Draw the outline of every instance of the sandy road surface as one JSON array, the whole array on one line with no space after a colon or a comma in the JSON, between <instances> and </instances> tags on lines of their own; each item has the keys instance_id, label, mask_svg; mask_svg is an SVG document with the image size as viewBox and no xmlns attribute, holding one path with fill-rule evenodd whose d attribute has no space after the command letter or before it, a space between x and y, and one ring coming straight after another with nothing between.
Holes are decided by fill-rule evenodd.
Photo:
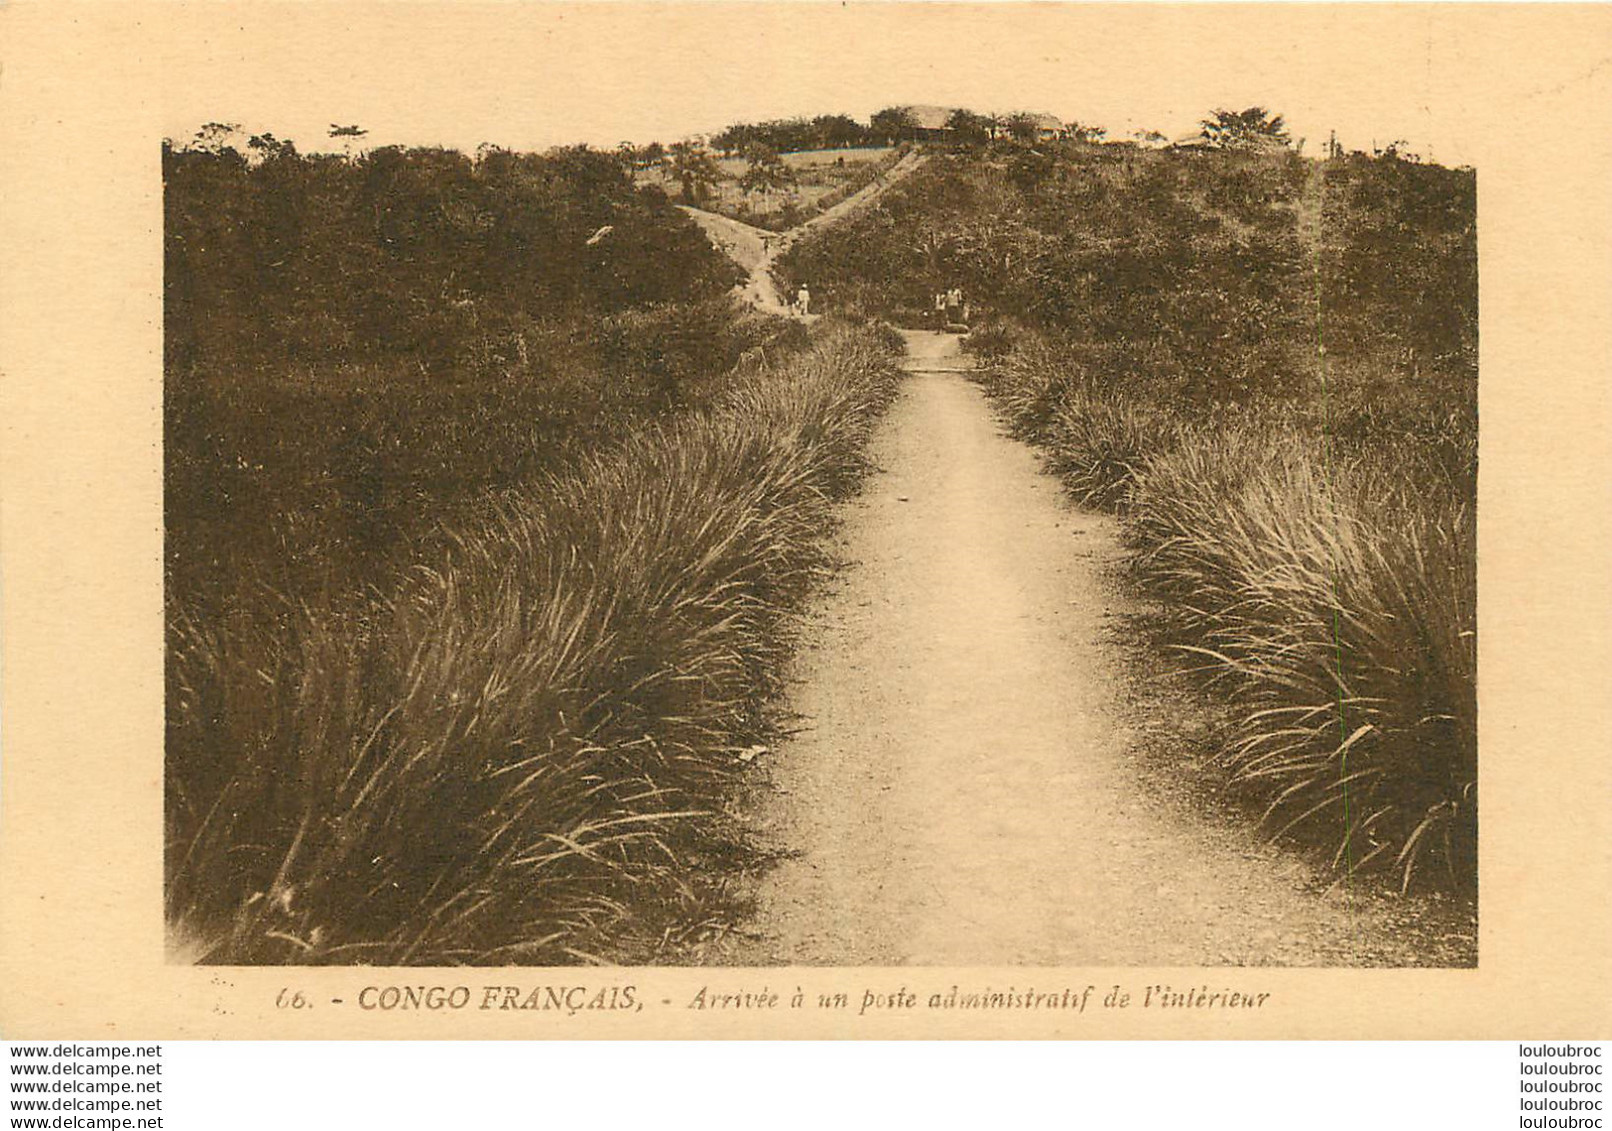
<instances>
[{"instance_id":1,"label":"sandy road surface","mask_svg":"<svg viewBox=\"0 0 1612 1131\"><path fill-rule=\"evenodd\" d=\"M1142 780L1122 694L1124 649L1115 638L1127 606L1105 571L1121 556L1113 520L1072 508L1026 446L1002 434L949 335L909 333L911 378L874 443L880 469L849 513L840 548L849 563L807 626L789 705L806 729L767 760L769 777L754 801L763 838L787 855L761 879L754 916L730 961L748 964L1289 965L1419 964L1440 961L1395 930L1396 902L1320 890L1307 866L1241 828L1204 821Z\"/></svg>"},{"instance_id":2,"label":"sandy road surface","mask_svg":"<svg viewBox=\"0 0 1612 1131\"><path fill-rule=\"evenodd\" d=\"M723 215L681 205L683 211L695 219L715 248L725 254L744 270L749 277L737 288L744 300L775 314L787 314L788 310L771 277L771 266L784 235L763 230Z\"/></svg>"}]
</instances>

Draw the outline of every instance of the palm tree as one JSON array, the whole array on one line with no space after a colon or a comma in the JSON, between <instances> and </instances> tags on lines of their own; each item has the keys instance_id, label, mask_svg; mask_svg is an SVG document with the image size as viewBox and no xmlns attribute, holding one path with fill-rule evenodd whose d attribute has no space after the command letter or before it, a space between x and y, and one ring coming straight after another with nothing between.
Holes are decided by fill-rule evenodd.
<instances>
[{"instance_id":1,"label":"palm tree","mask_svg":"<svg viewBox=\"0 0 1612 1131\"><path fill-rule=\"evenodd\" d=\"M368 130L354 124L343 125L335 123L331 123L328 134L331 139L340 139L344 159L351 161L355 156L355 152L361 152L358 148L361 144L360 140L367 135Z\"/></svg>"},{"instance_id":2,"label":"palm tree","mask_svg":"<svg viewBox=\"0 0 1612 1131\"><path fill-rule=\"evenodd\" d=\"M1271 114L1262 107L1254 106L1241 111L1218 109L1201 122L1203 138L1213 147L1229 149L1253 149L1288 145L1290 138L1283 117Z\"/></svg>"},{"instance_id":3,"label":"palm tree","mask_svg":"<svg viewBox=\"0 0 1612 1131\"><path fill-rule=\"evenodd\" d=\"M721 175L719 167L706 149L693 141L678 141L671 146L665 161L668 174L680 184L683 201L688 204L696 204L704 200L719 180Z\"/></svg>"}]
</instances>

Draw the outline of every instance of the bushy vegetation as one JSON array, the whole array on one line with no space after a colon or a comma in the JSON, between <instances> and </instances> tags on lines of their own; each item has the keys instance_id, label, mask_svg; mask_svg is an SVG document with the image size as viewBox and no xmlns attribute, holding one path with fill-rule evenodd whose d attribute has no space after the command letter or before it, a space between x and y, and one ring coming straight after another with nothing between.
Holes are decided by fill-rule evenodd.
<instances>
[{"instance_id":1,"label":"bushy vegetation","mask_svg":"<svg viewBox=\"0 0 1612 1131\"><path fill-rule=\"evenodd\" d=\"M758 123L734 123L712 137L711 144L723 154L741 153L758 145L780 153L840 148L861 147L884 144L883 138L872 128L845 114L825 114L816 116L769 120Z\"/></svg>"},{"instance_id":2,"label":"bushy vegetation","mask_svg":"<svg viewBox=\"0 0 1612 1131\"><path fill-rule=\"evenodd\" d=\"M732 266L660 194L638 190L617 157L580 147L532 156L488 148L473 158L453 150L380 148L356 158L299 154L287 143L258 137L246 157L228 146L164 148L166 352L170 374L229 373L247 365L315 369L328 383L356 366L403 362L422 377L481 375L518 357L520 336L534 320L592 317L719 296L736 281Z\"/></svg>"},{"instance_id":3,"label":"bushy vegetation","mask_svg":"<svg viewBox=\"0 0 1612 1131\"><path fill-rule=\"evenodd\" d=\"M1136 385L1101 388L1081 376L1078 364L1043 345L1026 344L988 372L987 382L1017 428L1043 445L1052 466L1082 501L1121 514L1141 583L1165 600L1165 640L1206 683L1238 706L1220 758L1249 797L1262 798L1272 830L1329 843L1333 864L1350 872L1372 865L1396 865L1407 886L1420 868L1458 886L1473 882L1476 850L1475 537L1471 465L1452 478L1444 456L1416 436L1414 418L1391 423L1371 407L1372 432L1346 441L1327 428L1329 410L1283 405L1197 405ZM1340 424L1352 414L1346 405L1334 404Z\"/></svg>"},{"instance_id":4,"label":"bushy vegetation","mask_svg":"<svg viewBox=\"0 0 1612 1131\"><path fill-rule=\"evenodd\" d=\"M1331 843L1333 864L1350 872L1377 862L1397 866L1406 887L1429 864L1453 885L1473 882L1476 860L1475 538L1472 503L1381 448L1346 459L1329 449L1325 434L1287 423L1247 420L1210 428L1189 425L1161 443L1157 434L1133 473L1124 516L1142 578L1170 599L1189 652L1240 706L1240 718L1222 760L1267 799L1267 816L1278 833L1293 829Z\"/></svg>"},{"instance_id":5,"label":"bushy vegetation","mask_svg":"<svg viewBox=\"0 0 1612 1131\"><path fill-rule=\"evenodd\" d=\"M866 124L846 114L828 114L769 120L757 123L734 123L711 137L711 144L723 154L732 155L759 146L781 153L821 150L891 146L916 139L912 115L906 107L888 107L872 114Z\"/></svg>"},{"instance_id":6,"label":"bushy vegetation","mask_svg":"<svg viewBox=\"0 0 1612 1131\"><path fill-rule=\"evenodd\" d=\"M659 191L636 188L616 157L578 149L535 155L382 149L357 158L308 157L264 134L239 153L217 129L187 148L165 147L166 340L167 886L169 920L190 955L216 962L561 962L651 952L697 921L722 854L739 850L717 814L738 755L769 734L763 710L785 644L778 621L819 563L814 541L832 500L857 479L861 438L892 389L889 341L844 326L804 327L742 309L727 294L739 273Z\"/></svg>"},{"instance_id":7,"label":"bushy vegetation","mask_svg":"<svg viewBox=\"0 0 1612 1131\"><path fill-rule=\"evenodd\" d=\"M1018 432L1038 443L1078 499L1122 514L1141 583L1167 600L1167 643L1215 690L1236 704L1237 721L1221 752L1234 780L1264 803L1271 828L1327 843L1339 869L1394 865L1406 885L1420 875L1466 885L1476 878L1475 574L1476 356L1475 194L1472 173L1355 154L1312 163L1289 151L1147 151L1125 145L991 145L974 154L939 155L865 215L798 245L783 259L786 278L809 277L820 302L915 320L933 291L961 284L984 315L969 344L987 366L984 379Z\"/></svg>"},{"instance_id":8,"label":"bushy vegetation","mask_svg":"<svg viewBox=\"0 0 1612 1131\"><path fill-rule=\"evenodd\" d=\"M673 145L665 162L639 169L635 176L645 186L660 186L683 202L768 230L783 231L807 221L864 188L888 171L908 151L906 146L780 152L759 144L746 148L742 156L719 159L692 142Z\"/></svg>"},{"instance_id":9,"label":"bushy vegetation","mask_svg":"<svg viewBox=\"0 0 1612 1131\"><path fill-rule=\"evenodd\" d=\"M488 151L475 160L444 150L379 150L356 160L300 156L286 144L256 138L251 161L231 148L165 150L165 433L169 592L191 600L226 604L260 581L296 593L361 582L446 507L491 488L525 480L652 417L709 402L739 357L790 330L737 310L726 295L738 275L686 217L653 192L637 191L610 157L578 149L537 156Z\"/></svg>"},{"instance_id":10,"label":"bushy vegetation","mask_svg":"<svg viewBox=\"0 0 1612 1131\"><path fill-rule=\"evenodd\" d=\"M1109 380L1143 372L1189 397L1235 399L1285 393L1313 381L1315 346L1324 343L1331 368L1353 383L1373 381L1396 398L1459 406L1476 369L1475 187L1472 173L1356 154L1319 164L1284 149L1267 152L1168 150L1065 142L1037 144L994 143L973 153L933 153L929 165L882 196L875 208L793 246L779 264L788 286L808 277L825 308L866 310L913 322L928 308L933 293L961 285L975 309L998 313L1080 349L1083 365Z\"/></svg>"},{"instance_id":11,"label":"bushy vegetation","mask_svg":"<svg viewBox=\"0 0 1612 1131\"><path fill-rule=\"evenodd\" d=\"M787 644L779 622L823 563L819 539L831 506L863 473L862 443L896 384L890 345L868 332L830 325L812 348L780 366L751 367L715 405L643 429L555 474L491 494L467 514L445 521L394 583L326 602L286 594L211 623L178 616L171 628L168 752L169 916L197 954L215 962L548 963L651 954L673 926L687 928L702 870L734 848L718 812L747 750L772 736L762 709Z\"/></svg>"},{"instance_id":12,"label":"bushy vegetation","mask_svg":"<svg viewBox=\"0 0 1612 1131\"><path fill-rule=\"evenodd\" d=\"M711 202L714 210L754 226L781 232L804 223L835 206L879 180L908 152L909 147L833 153L817 151L788 155L793 178L787 191L777 195L743 196L736 200L719 195Z\"/></svg>"}]
</instances>

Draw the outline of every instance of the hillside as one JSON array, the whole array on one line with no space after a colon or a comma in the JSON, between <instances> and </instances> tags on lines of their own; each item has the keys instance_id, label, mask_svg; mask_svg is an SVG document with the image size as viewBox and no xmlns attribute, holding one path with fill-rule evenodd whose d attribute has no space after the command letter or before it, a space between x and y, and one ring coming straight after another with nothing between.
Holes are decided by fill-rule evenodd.
<instances>
[{"instance_id":1,"label":"hillside","mask_svg":"<svg viewBox=\"0 0 1612 1131\"><path fill-rule=\"evenodd\" d=\"M1162 151L1048 138L917 146L894 167L791 155L844 199L779 238L674 203L619 154L382 149L351 158L307 157L264 135L245 153L206 142L164 149L168 919L180 954L211 961L453 963L727 960L749 882L769 871L744 799L807 768L786 740L796 648L810 656L799 702L854 722L834 758L882 741L902 821L856 817L867 851L821 896L787 882L785 902L820 908L901 887L973 848L924 791L984 789L1016 766L1018 808L991 810L979 836L1012 824L1024 866L1061 877L1036 901L995 902L958 862L954 899L998 911L1004 960L1170 954L1205 961L1465 964L1476 859L1475 615L1476 281L1473 175L1386 157L1308 161L1288 151ZM1189 863L1224 880L1224 898L1294 925L1245 950L1195 927L1162 934L1139 903L1043 936L1040 920L1127 869L1173 884ZM1306 858L1250 865L1249 822L1203 841L1188 803L1138 823L1162 774L1247 805ZM1179 726L1160 765L1141 773L1120 693L1135 669L1138 646ZM1338 939L1364 906L1334 906L1311 877L1371 867L1442 906L1373 904L1371 931ZM899 642L900 662L864 663L840 635L804 633L799 619L820 584L845 573L844 624ZM845 842L834 821L863 813L828 761L807 776L821 803L783 821L819 848ZM1089 868L1067 864L1066 803L1034 782L1080 773L1106 814L1085 829ZM771 270L787 291L809 282L813 316L788 319L744 307L731 290ZM841 561L826 538L868 475L881 495L853 528L865 549ZM930 318L933 294L960 287L972 308L964 351ZM917 962L937 921L919 909L882 955ZM1054 502L1019 440L1036 445L1071 497ZM918 327L905 380L893 363L903 343L879 318ZM720 251L739 230L759 247L747 272ZM990 640L998 695L965 668ZM876 470L867 447L903 458ZM992 426L982 388L1013 435Z\"/></svg>"},{"instance_id":2,"label":"hillside","mask_svg":"<svg viewBox=\"0 0 1612 1131\"><path fill-rule=\"evenodd\" d=\"M894 389L893 342L844 323L806 327L745 308L727 293L742 274L662 192L636 187L615 156L577 149L532 154L381 149L354 158L310 157L262 135L244 152L218 143L164 148L165 308L166 915L177 959L240 963L559 963L654 955L706 917L721 877L708 863L745 852L718 814L744 764L733 754L773 738L766 709L789 645L783 622L824 566L814 539L862 474L861 444Z\"/></svg>"},{"instance_id":3,"label":"hillside","mask_svg":"<svg viewBox=\"0 0 1612 1131\"><path fill-rule=\"evenodd\" d=\"M1208 760L1222 787L1247 799L1271 830L1319 844L1346 878L1363 867L1391 867L1399 880L1469 887L1476 878L1476 638L1477 300L1475 178L1471 172L1358 154L1311 162L1290 151L1161 150L1064 143L984 146L941 155L864 215L791 248L778 267L786 285L807 280L824 305L925 325L934 292L962 286L975 316L968 347L987 364L981 379L1016 433L1038 445L1077 500L1120 515L1130 549L1129 576L1161 609L1147 631L1174 668L1189 671L1216 726Z\"/></svg>"},{"instance_id":4,"label":"hillside","mask_svg":"<svg viewBox=\"0 0 1612 1131\"><path fill-rule=\"evenodd\" d=\"M936 291L962 285L977 308L1103 353L1090 359L1117 375L1145 361L1155 380L1208 379L1216 396L1291 382L1312 367L1318 332L1332 367L1368 381L1403 375L1435 383L1454 401L1469 401L1476 370L1475 178L1471 172L1357 154L1319 163L1291 153L1145 149L1122 144L1049 143L1032 147L1006 144L936 155L924 172L885 197L878 208L812 241L799 243L780 265L788 286L807 279L828 308L865 310L919 322Z\"/></svg>"}]
</instances>

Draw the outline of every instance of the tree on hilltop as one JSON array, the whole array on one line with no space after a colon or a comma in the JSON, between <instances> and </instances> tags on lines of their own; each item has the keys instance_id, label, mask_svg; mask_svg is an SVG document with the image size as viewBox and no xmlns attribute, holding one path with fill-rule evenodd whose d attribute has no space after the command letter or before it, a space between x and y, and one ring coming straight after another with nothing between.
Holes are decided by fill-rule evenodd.
<instances>
[{"instance_id":1,"label":"tree on hilltop","mask_svg":"<svg viewBox=\"0 0 1612 1131\"><path fill-rule=\"evenodd\" d=\"M991 138L993 131L993 123L990 118L965 109L956 109L947 120L947 126L956 132L957 140L965 144L982 144Z\"/></svg>"},{"instance_id":2,"label":"tree on hilltop","mask_svg":"<svg viewBox=\"0 0 1612 1131\"><path fill-rule=\"evenodd\" d=\"M818 116L812 120L811 127L816 145L821 148L843 148L862 144L866 139L866 129L858 122L846 114L827 114Z\"/></svg>"},{"instance_id":3,"label":"tree on hilltop","mask_svg":"<svg viewBox=\"0 0 1612 1131\"><path fill-rule=\"evenodd\" d=\"M665 164L668 174L679 183L684 204L696 204L704 200L720 179L721 173L715 161L706 149L694 142L685 140L674 143L667 153Z\"/></svg>"},{"instance_id":4,"label":"tree on hilltop","mask_svg":"<svg viewBox=\"0 0 1612 1131\"><path fill-rule=\"evenodd\" d=\"M711 137L711 144L717 151L725 156L729 156L738 152L756 138L757 127L749 123L733 123Z\"/></svg>"},{"instance_id":5,"label":"tree on hilltop","mask_svg":"<svg viewBox=\"0 0 1612 1131\"><path fill-rule=\"evenodd\" d=\"M331 140L339 142L343 159L352 162L363 155L363 140L368 134L368 130L356 124L345 124L331 123L327 135Z\"/></svg>"},{"instance_id":6,"label":"tree on hilltop","mask_svg":"<svg viewBox=\"0 0 1612 1131\"><path fill-rule=\"evenodd\" d=\"M189 152L212 154L239 153L234 143L240 132L240 123L213 122L204 124L185 148Z\"/></svg>"},{"instance_id":7,"label":"tree on hilltop","mask_svg":"<svg viewBox=\"0 0 1612 1131\"><path fill-rule=\"evenodd\" d=\"M1290 137L1283 118L1280 114L1272 115L1263 107L1253 106L1241 111L1218 109L1208 118L1201 121L1202 136L1212 147L1224 149L1255 149L1289 145Z\"/></svg>"},{"instance_id":8,"label":"tree on hilltop","mask_svg":"<svg viewBox=\"0 0 1612 1131\"><path fill-rule=\"evenodd\" d=\"M279 139L271 132L266 132L251 136L248 141L248 160L254 164L259 164L271 161L294 161L299 155L293 142L288 139Z\"/></svg>"},{"instance_id":9,"label":"tree on hilltop","mask_svg":"<svg viewBox=\"0 0 1612 1131\"><path fill-rule=\"evenodd\" d=\"M784 189L796 183L796 176L793 170L771 146L758 143L749 147L745 153L747 167L739 182L744 193L776 191Z\"/></svg>"},{"instance_id":10,"label":"tree on hilltop","mask_svg":"<svg viewBox=\"0 0 1612 1131\"><path fill-rule=\"evenodd\" d=\"M870 130L876 137L881 138L892 144L912 136L917 126L916 120L907 107L890 107L874 113L870 119Z\"/></svg>"},{"instance_id":11,"label":"tree on hilltop","mask_svg":"<svg viewBox=\"0 0 1612 1131\"><path fill-rule=\"evenodd\" d=\"M1019 112L1008 115L1002 124L1010 137L1021 142L1032 143L1039 139L1040 131L1040 123L1035 115L1027 112Z\"/></svg>"},{"instance_id":12,"label":"tree on hilltop","mask_svg":"<svg viewBox=\"0 0 1612 1131\"><path fill-rule=\"evenodd\" d=\"M1407 141L1403 139L1396 139L1383 146L1374 146L1373 153L1376 158L1412 163L1420 163L1421 155L1409 150Z\"/></svg>"}]
</instances>

